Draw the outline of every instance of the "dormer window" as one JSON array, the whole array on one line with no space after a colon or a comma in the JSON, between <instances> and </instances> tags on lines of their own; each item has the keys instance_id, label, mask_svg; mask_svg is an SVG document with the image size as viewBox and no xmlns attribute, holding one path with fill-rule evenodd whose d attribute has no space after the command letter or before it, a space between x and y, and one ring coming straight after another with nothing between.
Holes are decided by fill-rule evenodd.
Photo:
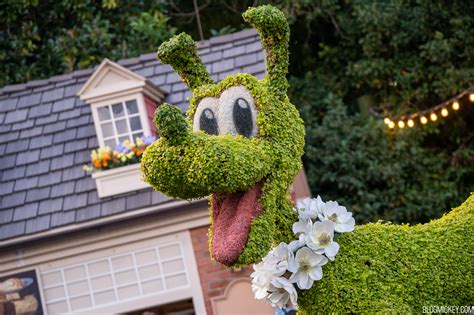
<instances>
[{"instance_id":1,"label":"dormer window","mask_svg":"<svg viewBox=\"0 0 474 315\"><path fill-rule=\"evenodd\" d=\"M135 142L137 137L157 135L153 121L154 111L164 98L164 92L150 81L115 63L106 58L77 94L81 99L90 105L99 146L106 151L117 149L126 141ZM134 164L119 165L118 167L102 169L92 174L95 181L99 198L107 197L151 187L142 180L139 165L134 159Z\"/></svg>"},{"instance_id":2,"label":"dormer window","mask_svg":"<svg viewBox=\"0 0 474 315\"><path fill-rule=\"evenodd\" d=\"M156 131L153 122L153 115L157 105L164 99L164 92L148 80L109 60L105 59L79 92L78 95L91 106L98 142L100 147L108 147L113 148L127 140L134 142L137 137L155 135Z\"/></svg>"},{"instance_id":3,"label":"dormer window","mask_svg":"<svg viewBox=\"0 0 474 315\"><path fill-rule=\"evenodd\" d=\"M137 99L124 98L124 101L118 101L112 104L100 105L97 106L97 115L100 128L99 142L101 147L106 146L113 148L119 143L122 143L127 140L134 142L137 137L141 137L144 135L150 135L150 132L146 132L143 126L147 124L148 120L147 115L140 115Z\"/></svg>"}]
</instances>

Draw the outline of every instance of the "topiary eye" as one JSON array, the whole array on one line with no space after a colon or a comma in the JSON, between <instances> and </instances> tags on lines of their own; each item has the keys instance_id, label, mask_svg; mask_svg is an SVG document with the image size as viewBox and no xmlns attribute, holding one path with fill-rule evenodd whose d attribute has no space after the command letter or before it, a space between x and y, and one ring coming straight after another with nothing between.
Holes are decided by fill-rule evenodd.
<instances>
[{"instance_id":1,"label":"topiary eye","mask_svg":"<svg viewBox=\"0 0 474 315\"><path fill-rule=\"evenodd\" d=\"M243 98L237 98L234 103L233 108L233 119L234 123L237 133L242 135L246 137L250 137L252 135L254 122L253 124L252 112L249 103Z\"/></svg>"},{"instance_id":2,"label":"topiary eye","mask_svg":"<svg viewBox=\"0 0 474 315\"><path fill-rule=\"evenodd\" d=\"M218 116L218 120L219 134L240 135L249 138L256 137L258 134L258 126L256 125L257 111L254 99L247 88L242 85L230 87L222 92L219 98L219 106L215 112Z\"/></svg>"},{"instance_id":3,"label":"topiary eye","mask_svg":"<svg viewBox=\"0 0 474 315\"><path fill-rule=\"evenodd\" d=\"M218 129L217 120L214 113L211 109L208 108L203 110L200 116L199 121L199 129L211 135L217 135L218 133Z\"/></svg>"}]
</instances>

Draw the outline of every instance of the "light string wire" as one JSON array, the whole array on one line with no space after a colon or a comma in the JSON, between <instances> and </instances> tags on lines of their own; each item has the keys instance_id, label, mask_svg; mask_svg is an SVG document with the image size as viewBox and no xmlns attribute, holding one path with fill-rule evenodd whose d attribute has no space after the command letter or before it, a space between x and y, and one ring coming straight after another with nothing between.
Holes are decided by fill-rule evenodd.
<instances>
[{"instance_id":1,"label":"light string wire","mask_svg":"<svg viewBox=\"0 0 474 315\"><path fill-rule=\"evenodd\" d=\"M445 118L449 116L449 107L455 112L460 109L460 101L463 97L468 96L471 103L474 103L474 86L471 87L451 98L437 105L430 108L413 113L413 114L401 116L397 118L394 118L390 115L384 115L378 112L371 107L369 108L369 112L377 118L382 118L389 129L395 129L397 126L400 130L406 127L413 128L417 122L418 123L425 126L430 120L433 122L437 121L439 117Z\"/></svg>"}]
</instances>

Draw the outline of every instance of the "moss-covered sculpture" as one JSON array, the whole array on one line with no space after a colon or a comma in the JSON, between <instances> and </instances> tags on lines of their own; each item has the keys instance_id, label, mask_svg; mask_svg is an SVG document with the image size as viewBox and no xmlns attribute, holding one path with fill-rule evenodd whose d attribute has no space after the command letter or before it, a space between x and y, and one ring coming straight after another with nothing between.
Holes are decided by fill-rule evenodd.
<instances>
[{"instance_id":1,"label":"moss-covered sculpture","mask_svg":"<svg viewBox=\"0 0 474 315\"><path fill-rule=\"evenodd\" d=\"M326 264L323 269L323 278L315 283L312 289L300 291L298 300L300 308L309 314L338 312L339 313L422 313L424 306L471 305L474 300L474 286L472 277L474 269L474 194L459 207L440 218L423 225L410 226L375 223L357 226L354 232L339 234L336 240L340 246L340 250L334 262Z\"/></svg>"},{"instance_id":2,"label":"moss-covered sculpture","mask_svg":"<svg viewBox=\"0 0 474 315\"><path fill-rule=\"evenodd\" d=\"M276 243L293 241L294 236L291 228L297 217L290 200L289 188L301 166L300 160L304 144L304 125L296 109L289 101L287 95L287 81L289 28L283 13L271 5L248 9L242 16L259 31L267 57L267 76L261 81L248 74L234 74L215 85L198 57L194 41L184 33L174 37L159 48L158 57L162 62L170 64L192 91L187 123L178 108L168 104L161 104L155 114L155 122L161 138L148 147L142 160L142 170L144 177L155 189L173 197L188 199L210 196L211 226L209 232L209 244L212 257L229 267L259 262ZM298 300L301 310L308 313L377 311L420 312L422 305L467 305L473 302L472 271L474 196L463 205L442 219L414 227L374 224L360 226L352 233L341 235L336 241L342 246L335 262L325 265L323 278L307 291L302 291Z\"/></svg>"},{"instance_id":3,"label":"moss-covered sculpture","mask_svg":"<svg viewBox=\"0 0 474 315\"><path fill-rule=\"evenodd\" d=\"M290 226L297 217L293 210L289 194L289 188L301 167L300 159L303 153L304 141L304 126L296 108L290 103L286 94L288 83L285 77L288 66L288 49L289 29L284 14L270 5L249 9L244 16L262 35L264 49L267 53L267 77L261 81L248 74L238 74L230 76L217 84L213 84L209 75L199 59L195 46L190 37L184 33L174 37L159 48L158 57L162 62L169 63L192 91L187 125L178 108L164 103L156 110L155 121L161 138L151 145L145 153L142 162L143 177L156 189L170 196L186 199L210 196L212 224L210 231L210 251L215 259L229 266L250 264L260 259L270 250L274 243L283 240L289 241L293 236L290 228L282 230L278 226ZM247 128L251 124L256 125L254 137L247 137L240 134L222 134L214 135L216 126L207 124L207 131L190 131L193 125L198 125L194 120L206 120L206 114L212 116L212 104L222 109L231 106L238 110L237 98L246 100L244 106L254 106L253 111L244 111L241 118L254 121L229 121L237 126L234 130ZM247 90L249 95L232 95L219 99L222 95L234 87ZM198 109L199 105L208 106L207 111ZM218 130L223 131L226 126L219 125ZM196 110L201 113L201 117L195 117Z\"/></svg>"}]
</instances>

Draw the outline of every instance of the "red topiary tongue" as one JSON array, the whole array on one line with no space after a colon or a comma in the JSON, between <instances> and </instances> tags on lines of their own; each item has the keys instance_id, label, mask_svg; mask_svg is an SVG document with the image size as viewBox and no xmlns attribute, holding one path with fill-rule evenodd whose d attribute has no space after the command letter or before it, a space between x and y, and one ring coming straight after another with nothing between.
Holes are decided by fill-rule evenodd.
<instances>
[{"instance_id":1,"label":"red topiary tongue","mask_svg":"<svg viewBox=\"0 0 474 315\"><path fill-rule=\"evenodd\" d=\"M239 256L242 252L246 244L252 220L261 213L262 209L259 201L262 191L264 179L247 191L227 194L212 193L212 217L213 221L212 244L212 255L215 259L223 264L228 265L232 264Z\"/></svg>"}]
</instances>

